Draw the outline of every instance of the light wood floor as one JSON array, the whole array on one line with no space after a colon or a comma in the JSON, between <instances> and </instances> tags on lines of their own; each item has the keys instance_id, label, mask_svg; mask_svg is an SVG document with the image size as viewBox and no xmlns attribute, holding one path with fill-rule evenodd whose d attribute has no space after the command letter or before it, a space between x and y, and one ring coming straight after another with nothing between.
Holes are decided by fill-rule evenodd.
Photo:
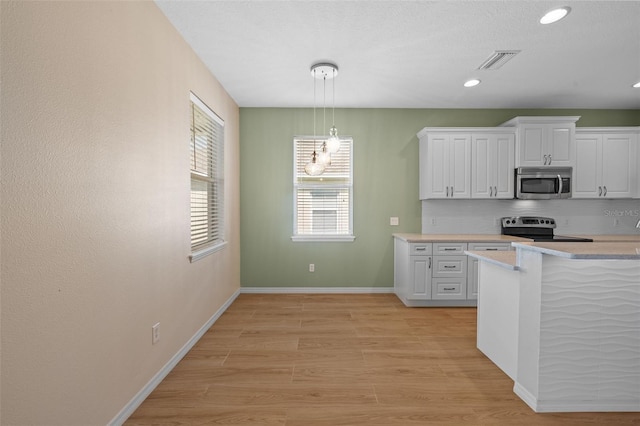
<instances>
[{"instance_id":1,"label":"light wood floor","mask_svg":"<svg viewBox=\"0 0 640 426\"><path fill-rule=\"evenodd\" d=\"M350 295L275 295L242 294L128 420L127 425L207 425L211 424L308 426L313 425L563 425L640 425L640 413L586 413L536 414L512 392L513 382L475 347L476 308L406 308L392 294Z\"/></svg>"}]
</instances>

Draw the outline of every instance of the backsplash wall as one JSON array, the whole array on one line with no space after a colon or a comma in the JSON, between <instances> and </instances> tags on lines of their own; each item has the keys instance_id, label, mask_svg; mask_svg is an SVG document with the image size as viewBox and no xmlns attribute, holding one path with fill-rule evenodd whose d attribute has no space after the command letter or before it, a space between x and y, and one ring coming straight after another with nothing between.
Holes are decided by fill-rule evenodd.
<instances>
[{"instance_id":1,"label":"backsplash wall","mask_svg":"<svg viewBox=\"0 0 640 426\"><path fill-rule=\"evenodd\" d=\"M467 233L476 234L493 234L501 232L499 218L506 216L544 216L556 219L557 227L554 232L558 235L601 234L640 234L640 230L635 227L640 217L640 200L595 200L572 199L568 200L422 200L422 234L431 234Z\"/></svg>"}]
</instances>

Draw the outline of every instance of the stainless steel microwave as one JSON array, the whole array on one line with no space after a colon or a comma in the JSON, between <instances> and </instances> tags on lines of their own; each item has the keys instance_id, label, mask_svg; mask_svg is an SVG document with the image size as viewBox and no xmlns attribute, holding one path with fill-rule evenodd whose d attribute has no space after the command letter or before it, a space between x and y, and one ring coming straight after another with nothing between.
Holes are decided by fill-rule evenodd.
<instances>
[{"instance_id":1,"label":"stainless steel microwave","mask_svg":"<svg viewBox=\"0 0 640 426\"><path fill-rule=\"evenodd\" d=\"M519 199L562 199L571 198L572 190L572 167L521 167L515 169L515 197Z\"/></svg>"}]
</instances>

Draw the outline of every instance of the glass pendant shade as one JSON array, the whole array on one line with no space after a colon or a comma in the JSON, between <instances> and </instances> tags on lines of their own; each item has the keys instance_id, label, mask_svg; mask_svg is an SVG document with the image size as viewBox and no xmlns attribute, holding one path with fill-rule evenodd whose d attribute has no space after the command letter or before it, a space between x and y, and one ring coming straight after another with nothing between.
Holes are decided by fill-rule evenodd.
<instances>
[{"instance_id":1,"label":"glass pendant shade","mask_svg":"<svg viewBox=\"0 0 640 426\"><path fill-rule=\"evenodd\" d=\"M331 165L331 155L328 151L327 148L327 144L325 141L322 146L322 151L318 154L317 159L318 162L326 167Z\"/></svg>"},{"instance_id":2,"label":"glass pendant shade","mask_svg":"<svg viewBox=\"0 0 640 426\"><path fill-rule=\"evenodd\" d=\"M312 159L305 165L305 174L312 176L317 176L323 173L325 169L325 165L320 163L317 158L315 150L312 155Z\"/></svg>"},{"instance_id":3,"label":"glass pendant shade","mask_svg":"<svg viewBox=\"0 0 640 426\"><path fill-rule=\"evenodd\" d=\"M326 149L329 154L335 153L339 151L340 147L340 140L338 137L337 132L337 128L334 126L332 126L329 132L329 137L327 141L326 142Z\"/></svg>"}]
</instances>

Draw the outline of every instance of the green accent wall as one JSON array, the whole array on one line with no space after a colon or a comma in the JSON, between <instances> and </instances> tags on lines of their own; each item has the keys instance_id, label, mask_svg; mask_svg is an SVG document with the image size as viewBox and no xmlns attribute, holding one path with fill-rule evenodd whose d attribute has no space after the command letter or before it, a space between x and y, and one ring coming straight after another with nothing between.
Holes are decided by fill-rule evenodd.
<instances>
[{"instance_id":1,"label":"green accent wall","mask_svg":"<svg viewBox=\"0 0 640 426\"><path fill-rule=\"evenodd\" d=\"M418 198L418 140L416 133L424 127L485 127L496 126L516 116L581 116L577 127L622 126L640 126L640 110L596 110L562 109L545 110L467 109L337 109L334 117L339 134L354 137L354 242L292 242L293 222L293 136L313 135L313 110L293 108L240 108L241 286L249 287L391 287L393 283L393 233L406 232L419 233L421 229L421 203ZM317 134L328 133L330 122L323 126L321 110L317 116ZM400 226L389 226L390 216L399 216ZM315 273L308 272L309 263L315 263Z\"/></svg>"}]
</instances>

